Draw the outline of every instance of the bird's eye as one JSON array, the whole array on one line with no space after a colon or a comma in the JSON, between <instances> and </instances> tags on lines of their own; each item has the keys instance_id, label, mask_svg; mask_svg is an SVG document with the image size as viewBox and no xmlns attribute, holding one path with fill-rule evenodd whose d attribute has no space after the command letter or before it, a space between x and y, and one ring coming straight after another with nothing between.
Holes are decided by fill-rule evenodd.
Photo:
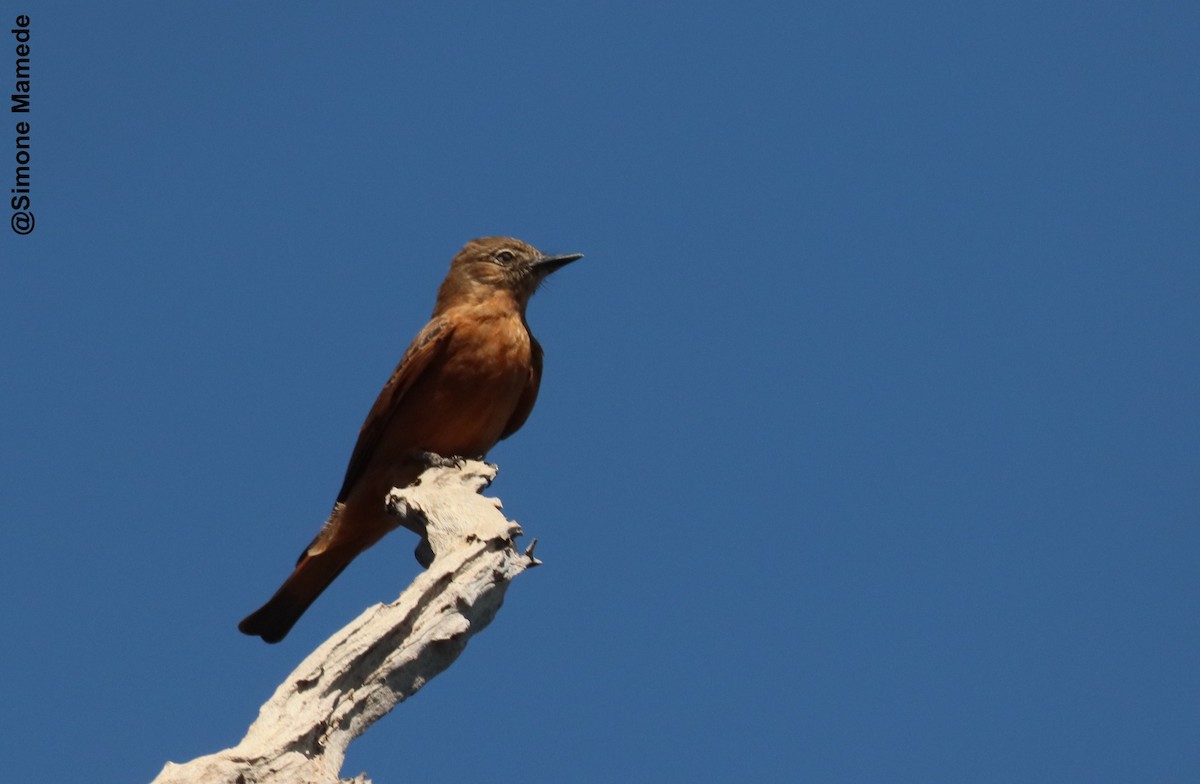
<instances>
[{"instance_id":1,"label":"bird's eye","mask_svg":"<svg viewBox=\"0 0 1200 784\"><path fill-rule=\"evenodd\" d=\"M515 254L511 251L506 249L497 252L495 255L495 260L505 263L512 262L515 258Z\"/></svg>"}]
</instances>

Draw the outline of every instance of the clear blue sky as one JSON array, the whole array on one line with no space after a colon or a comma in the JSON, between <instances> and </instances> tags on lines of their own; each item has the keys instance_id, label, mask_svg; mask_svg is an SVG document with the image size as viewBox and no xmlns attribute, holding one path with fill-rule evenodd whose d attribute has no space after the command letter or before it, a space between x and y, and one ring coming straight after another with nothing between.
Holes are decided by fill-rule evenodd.
<instances>
[{"instance_id":1,"label":"clear blue sky","mask_svg":"<svg viewBox=\"0 0 1200 784\"><path fill-rule=\"evenodd\" d=\"M127 783L236 742L278 683L312 647L371 603L393 598L413 577L412 537L401 531L354 564L278 647L238 635L234 624L269 595L327 513L362 418L406 345L426 319L450 257L471 236L511 233L549 252L586 252L536 297L529 318L548 355L541 399L526 429L491 453L503 472L494 490L533 537L546 564L514 584L503 612L453 667L352 745L344 775L367 771L375 781L622 782L1195 782L1200 777L1200 15L1194 2L696 3L396 4L5 3L0 31L22 12L31 16L33 234L19 238L0 220L0 459L7 539L0 553L7 779ZM0 182L12 189L15 114L0 129ZM9 95L15 42L8 32L0 49L0 95Z\"/></svg>"}]
</instances>

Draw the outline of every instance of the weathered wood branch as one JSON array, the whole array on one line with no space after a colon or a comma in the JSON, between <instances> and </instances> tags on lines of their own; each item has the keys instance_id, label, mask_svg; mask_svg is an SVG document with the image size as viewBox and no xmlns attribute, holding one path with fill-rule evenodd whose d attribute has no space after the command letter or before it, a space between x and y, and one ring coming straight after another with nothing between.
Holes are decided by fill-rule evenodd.
<instances>
[{"instance_id":1,"label":"weathered wood branch","mask_svg":"<svg viewBox=\"0 0 1200 784\"><path fill-rule=\"evenodd\" d=\"M394 513L425 527L435 559L392 604L374 605L312 652L278 687L238 746L182 764L167 763L152 784L331 784L338 782L348 743L456 660L471 636L487 626L500 607L511 579L538 562L532 555L532 545L522 554L513 543L521 533L519 526L503 517L498 500L480 495L497 473L494 466L476 461L433 466L424 472L418 485L392 491L387 502ZM365 783L362 777L347 781Z\"/></svg>"}]
</instances>

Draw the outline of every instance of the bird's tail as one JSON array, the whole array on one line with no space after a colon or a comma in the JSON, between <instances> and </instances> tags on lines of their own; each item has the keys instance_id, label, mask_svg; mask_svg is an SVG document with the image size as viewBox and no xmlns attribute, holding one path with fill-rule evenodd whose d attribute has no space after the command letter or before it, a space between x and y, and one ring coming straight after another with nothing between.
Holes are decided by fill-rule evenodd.
<instances>
[{"instance_id":1,"label":"bird's tail","mask_svg":"<svg viewBox=\"0 0 1200 784\"><path fill-rule=\"evenodd\" d=\"M291 574L269 601L239 623L238 629L248 635L261 637L266 643L276 643L283 639L301 616L315 600L344 569L358 552L348 553L341 548L331 548L313 555L304 554Z\"/></svg>"}]
</instances>

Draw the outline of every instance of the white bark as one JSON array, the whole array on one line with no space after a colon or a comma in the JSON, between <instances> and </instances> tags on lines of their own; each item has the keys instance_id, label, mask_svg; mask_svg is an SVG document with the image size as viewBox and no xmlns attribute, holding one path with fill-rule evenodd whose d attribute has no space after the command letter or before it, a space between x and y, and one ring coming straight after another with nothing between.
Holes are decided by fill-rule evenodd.
<instances>
[{"instance_id":1,"label":"white bark","mask_svg":"<svg viewBox=\"0 0 1200 784\"><path fill-rule=\"evenodd\" d=\"M475 460L428 468L418 485L392 491L388 505L400 516L414 515L425 522L435 559L392 604L372 606L310 654L276 690L238 746L182 764L168 763L152 784L331 784L338 782L348 743L456 660L471 636L488 625L501 605L510 580L537 562L530 548L521 554L514 547L521 528L501 514L499 500L480 495L496 474L495 467ZM362 776L348 781L365 783Z\"/></svg>"}]
</instances>

